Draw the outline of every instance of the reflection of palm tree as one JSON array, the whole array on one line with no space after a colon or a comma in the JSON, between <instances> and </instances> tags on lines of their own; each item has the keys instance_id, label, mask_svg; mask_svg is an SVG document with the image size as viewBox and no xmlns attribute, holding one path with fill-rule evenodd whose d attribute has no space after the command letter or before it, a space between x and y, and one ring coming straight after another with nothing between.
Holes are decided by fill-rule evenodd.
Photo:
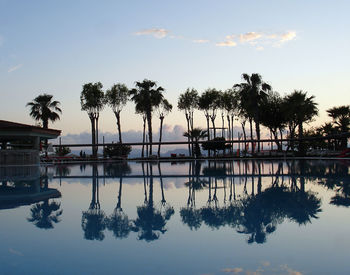
<instances>
[{"instance_id":1,"label":"reflection of palm tree","mask_svg":"<svg viewBox=\"0 0 350 275\"><path fill-rule=\"evenodd\" d=\"M62 215L63 211L64 210L60 210L60 204L53 200L50 204L48 199L40 203L38 203L32 206L30 210L31 212L31 217L26 219L30 222L34 223L36 227L44 229L51 229L55 226L52 224L60 222L60 218L58 218Z\"/></svg>"},{"instance_id":2,"label":"reflection of palm tree","mask_svg":"<svg viewBox=\"0 0 350 275\"><path fill-rule=\"evenodd\" d=\"M152 167L150 163L150 171L149 194L148 199L149 200L145 199L145 205L137 207L137 212L138 216L134 223L133 231L138 232L138 239L141 240L151 241L159 239L160 233L164 234L167 230L165 227L166 223L171 217L174 213L174 209L169 206L165 207L162 211L154 208L153 195L153 176Z\"/></svg>"},{"instance_id":3,"label":"reflection of palm tree","mask_svg":"<svg viewBox=\"0 0 350 275\"><path fill-rule=\"evenodd\" d=\"M122 177L120 177L120 184L117 205L113 212L109 217L107 222L107 226L109 230L113 231L113 233L115 237L120 239L128 237L129 233L130 233L132 224L129 220L128 216L124 213L121 206L122 186Z\"/></svg>"},{"instance_id":4,"label":"reflection of palm tree","mask_svg":"<svg viewBox=\"0 0 350 275\"><path fill-rule=\"evenodd\" d=\"M84 238L88 240L97 240L102 241L105 237L103 232L106 227L106 216L104 212L100 209L99 194L98 170L96 165L93 165L93 175L92 194L92 198L89 209L87 211L83 211L82 220L81 225L84 232Z\"/></svg>"}]
</instances>

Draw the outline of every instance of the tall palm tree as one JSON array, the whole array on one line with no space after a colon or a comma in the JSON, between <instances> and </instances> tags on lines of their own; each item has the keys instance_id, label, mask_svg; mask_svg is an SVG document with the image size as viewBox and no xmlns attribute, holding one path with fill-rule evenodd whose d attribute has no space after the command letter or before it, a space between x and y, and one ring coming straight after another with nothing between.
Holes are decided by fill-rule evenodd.
<instances>
[{"instance_id":1,"label":"tall palm tree","mask_svg":"<svg viewBox=\"0 0 350 275\"><path fill-rule=\"evenodd\" d=\"M105 100L106 98L106 103L110 106L112 110L115 115L117 124L119 139L119 143L122 143L121 126L120 118L120 114L123 108L126 104L128 100L129 96L129 91L126 85L118 83L119 84L114 84L110 89L106 91Z\"/></svg>"},{"instance_id":2,"label":"tall palm tree","mask_svg":"<svg viewBox=\"0 0 350 275\"><path fill-rule=\"evenodd\" d=\"M166 99L163 99L159 105L157 109L158 111L160 122L159 138L158 153L158 157L160 157L160 153L162 137L163 123L165 116L170 113L173 107Z\"/></svg>"},{"instance_id":3,"label":"tall palm tree","mask_svg":"<svg viewBox=\"0 0 350 275\"><path fill-rule=\"evenodd\" d=\"M292 134L294 135L296 125L298 128L298 138L301 139L303 138L303 124L312 121L313 117L317 115L318 113L317 103L314 100L314 96L307 97L307 92L300 91L296 90L291 94L286 96L285 101L286 115L288 118L288 124L294 126L294 131L292 128L291 134L291 138L293 138ZM304 147L304 143L300 141L299 144L299 151L302 155L305 149Z\"/></svg>"},{"instance_id":4,"label":"tall palm tree","mask_svg":"<svg viewBox=\"0 0 350 275\"><path fill-rule=\"evenodd\" d=\"M263 81L261 75L254 73L250 76L251 75L245 73L241 75L245 82L237 84L233 86L239 88L240 93L241 103L243 107L246 111L250 119L251 131L251 138L252 136L252 120L254 120L256 129L256 133L258 142L258 151L260 151L260 107L261 103L266 96L266 93L271 90L271 86Z\"/></svg>"},{"instance_id":5,"label":"tall palm tree","mask_svg":"<svg viewBox=\"0 0 350 275\"><path fill-rule=\"evenodd\" d=\"M279 141L278 134L282 132L286 125L286 119L283 108L283 100L277 92L269 92L268 95L261 105L261 116L260 118L261 124L268 128L273 135L277 146L278 150L282 150L282 142Z\"/></svg>"},{"instance_id":6,"label":"tall palm tree","mask_svg":"<svg viewBox=\"0 0 350 275\"><path fill-rule=\"evenodd\" d=\"M193 130L194 124L194 111L198 106L198 102L199 98L197 90L193 89L187 88L185 92L182 94L180 94L178 101L178 106L177 104L178 109L185 112L185 115L187 123L187 132ZM192 149L191 151L190 137L188 137L188 145L189 153L190 157L191 155Z\"/></svg>"},{"instance_id":7,"label":"tall palm tree","mask_svg":"<svg viewBox=\"0 0 350 275\"><path fill-rule=\"evenodd\" d=\"M193 140L194 140L194 150L193 154L197 157L200 157L201 155L199 143L199 140L207 137L207 131L203 130L199 128L195 128L183 134L183 135Z\"/></svg>"},{"instance_id":8,"label":"tall palm tree","mask_svg":"<svg viewBox=\"0 0 350 275\"><path fill-rule=\"evenodd\" d=\"M81 111L86 111L90 119L91 123L91 127L93 151L93 155L96 159L98 149L95 145L98 141L98 121L100 112L103 108L105 103L104 94L102 90L103 85L99 82L94 83L88 83L83 85L83 89L80 96L81 106Z\"/></svg>"},{"instance_id":9,"label":"tall palm tree","mask_svg":"<svg viewBox=\"0 0 350 275\"><path fill-rule=\"evenodd\" d=\"M165 89L160 86L158 88L156 82L146 79L141 82L136 82L136 87L130 91L132 98L136 105L136 112L142 111L145 115L147 120L148 127L149 143L150 141L149 155L152 155L152 141L153 143L152 134L152 114L162 101L163 97L162 93Z\"/></svg>"}]
</instances>

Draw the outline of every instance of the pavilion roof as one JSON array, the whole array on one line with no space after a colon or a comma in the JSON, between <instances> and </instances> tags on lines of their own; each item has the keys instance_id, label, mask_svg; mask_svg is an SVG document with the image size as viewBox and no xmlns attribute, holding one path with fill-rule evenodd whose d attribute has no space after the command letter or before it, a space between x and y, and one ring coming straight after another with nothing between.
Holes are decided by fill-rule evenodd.
<instances>
[{"instance_id":1,"label":"pavilion roof","mask_svg":"<svg viewBox=\"0 0 350 275\"><path fill-rule=\"evenodd\" d=\"M45 129L41 127L25 124L14 122L2 120L0 120L0 139L3 138L11 136L14 137L37 136L43 138L56 138L61 134L61 130L51 129Z\"/></svg>"}]
</instances>

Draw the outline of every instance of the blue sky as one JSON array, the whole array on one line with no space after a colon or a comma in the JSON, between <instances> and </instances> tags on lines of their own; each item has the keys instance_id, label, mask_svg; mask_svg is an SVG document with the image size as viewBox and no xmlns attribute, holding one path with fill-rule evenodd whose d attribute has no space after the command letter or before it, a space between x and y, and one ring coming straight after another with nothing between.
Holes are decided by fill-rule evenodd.
<instances>
[{"instance_id":1,"label":"blue sky","mask_svg":"<svg viewBox=\"0 0 350 275\"><path fill-rule=\"evenodd\" d=\"M227 89L240 82L242 73L259 73L274 89L282 94L289 93L296 89L301 89L316 97L320 109L319 124L327 119L325 110L336 105L350 104L350 87L348 79L350 72L349 1L297 0L266 1L262 0L249 1L230 0L208 1L35 1L0 0L0 119L33 123L24 105L42 92L53 94L62 104L63 114L60 122L55 123L52 127L62 129L64 134L89 131L90 124L87 115L81 111L79 98L82 85L88 82L101 81L106 89L116 82L122 82L133 88L134 82L147 78L153 80L166 89L165 95L174 106L180 93L188 87L194 87L200 92L209 87ZM126 121L122 125L124 131L141 128L141 118L134 114L134 105L129 103L122 115ZM101 115L101 131L116 132L113 114L107 107ZM164 122L170 125L185 125L184 115L175 110ZM204 115L198 112L196 116L199 126L204 126ZM156 128L159 121L154 121Z\"/></svg>"}]
</instances>

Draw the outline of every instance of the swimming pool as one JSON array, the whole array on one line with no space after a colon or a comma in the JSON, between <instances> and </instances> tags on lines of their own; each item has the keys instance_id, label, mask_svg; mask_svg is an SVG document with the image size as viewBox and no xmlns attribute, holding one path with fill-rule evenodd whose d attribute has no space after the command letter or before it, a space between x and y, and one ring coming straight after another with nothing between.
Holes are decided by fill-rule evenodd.
<instances>
[{"instance_id":1,"label":"swimming pool","mask_svg":"<svg viewBox=\"0 0 350 275\"><path fill-rule=\"evenodd\" d=\"M18 170L1 172L0 205L0 261L2 274L323 274L348 274L348 253L350 245L349 231L350 227L350 190L349 161L325 160L305 160L269 161L249 160L242 161L144 162L130 162L95 164L58 165Z\"/></svg>"}]
</instances>

